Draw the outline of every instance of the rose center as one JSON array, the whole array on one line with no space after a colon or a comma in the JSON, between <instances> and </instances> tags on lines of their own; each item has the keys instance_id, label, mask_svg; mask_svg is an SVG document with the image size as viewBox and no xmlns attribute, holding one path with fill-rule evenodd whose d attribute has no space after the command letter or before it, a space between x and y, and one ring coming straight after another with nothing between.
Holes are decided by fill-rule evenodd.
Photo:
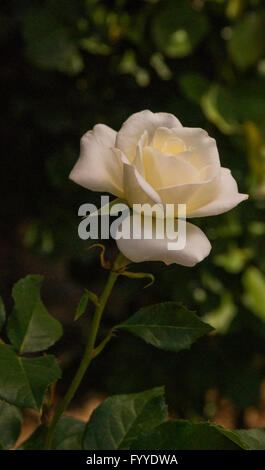
<instances>
[{"instance_id":1,"label":"rose center","mask_svg":"<svg viewBox=\"0 0 265 470\"><path fill-rule=\"evenodd\" d=\"M163 139L157 139L153 142L153 146L155 149L168 156L171 156L176 155L184 151L188 150L187 146L183 140L179 138L174 136L165 140Z\"/></svg>"}]
</instances>

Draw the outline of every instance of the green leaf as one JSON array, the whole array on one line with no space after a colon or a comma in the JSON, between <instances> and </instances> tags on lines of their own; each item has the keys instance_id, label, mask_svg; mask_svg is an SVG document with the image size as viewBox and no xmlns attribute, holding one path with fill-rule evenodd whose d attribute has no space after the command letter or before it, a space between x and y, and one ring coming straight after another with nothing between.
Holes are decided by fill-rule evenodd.
<instances>
[{"instance_id":1,"label":"green leaf","mask_svg":"<svg viewBox=\"0 0 265 470\"><path fill-rule=\"evenodd\" d=\"M72 75L78 74L82 70L84 65L82 57L74 42L69 38L67 30L61 22L58 15L56 16L53 11L49 11L50 8L44 7L33 7L28 10L23 20L23 35L25 40L27 55L30 60L40 68L51 70L57 70Z\"/></svg>"},{"instance_id":2,"label":"green leaf","mask_svg":"<svg viewBox=\"0 0 265 470\"><path fill-rule=\"evenodd\" d=\"M32 408L38 410L41 408L45 392L49 384L59 379L61 375L61 371L57 362L54 356L48 355L37 358L26 358L18 356L10 345L0 345L0 374L1 378L0 385L0 398L5 400L9 403L22 407Z\"/></svg>"},{"instance_id":3,"label":"green leaf","mask_svg":"<svg viewBox=\"0 0 265 470\"><path fill-rule=\"evenodd\" d=\"M139 438L132 447L132 449L143 450L236 450L242 447L240 438L234 433L212 423L195 423L183 420L172 420L164 423Z\"/></svg>"},{"instance_id":4,"label":"green leaf","mask_svg":"<svg viewBox=\"0 0 265 470\"><path fill-rule=\"evenodd\" d=\"M5 322L6 317L6 313L4 304L1 295L0 297L0 330L1 330Z\"/></svg>"},{"instance_id":5,"label":"green leaf","mask_svg":"<svg viewBox=\"0 0 265 470\"><path fill-rule=\"evenodd\" d=\"M192 53L194 49L199 43L206 33L208 29L208 23L206 17L201 13L195 11L186 0L178 0L178 3L174 0L169 0L157 9L152 24L152 36L157 47L169 57L171 58L184 57Z\"/></svg>"},{"instance_id":6,"label":"green leaf","mask_svg":"<svg viewBox=\"0 0 265 470\"><path fill-rule=\"evenodd\" d=\"M85 431L86 423L71 416L63 416L58 423L56 427L53 442L53 448L57 450L82 450L82 442L84 431Z\"/></svg>"},{"instance_id":7,"label":"green leaf","mask_svg":"<svg viewBox=\"0 0 265 470\"><path fill-rule=\"evenodd\" d=\"M14 285L12 293L15 303L14 309L12 313L8 318L7 331L8 336L11 342L20 354L25 353L39 351L46 349L55 343L62 336L62 329L61 324L48 313L40 298L40 288L43 277L38 275L29 275L20 280Z\"/></svg>"},{"instance_id":8,"label":"green leaf","mask_svg":"<svg viewBox=\"0 0 265 470\"><path fill-rule=\"evenodd\" d=\"M236 430L235 432L240 438L243 443L245 448L251 450L265 450L265 427L261 427L259 428L255 428L247 430Z\"/></svg>"},{"instance_id":9,"label":"green leaf","mask_svg":"<svg viewBox=\"0 0 265 470\"><path fill-rule=\"evenodd\" d=\"M179 85L184 95L191 101L196 103L200 103L202 97L209 87L209 83L208 79L201 75L195 72L191 73L186 73L180 76L179 81Z\"/></svg>"},{"instance_id":10,"label":"green leaf","mask_svg":"<svg viewBox=\"0 0 265 470\"><path fill-rule=\"evenodd\" d=\"M251 190L255 198L263 198L265 191L265 157L264 159L265 151L265 140L262 135L260 131L254 122L248 121L244 123L244 128L247 144L247 156L250 169L250 174L249 179Z\"/></svg>"},{"instance_id":11,"label":"green leaf","mask_svg":"<svg viewBox=\"0 0 265 470\"><path fill-rule=\"evenodd\" d=\"M233 96L229 91L222 87L217 84L213 84L208 90L201 98L201 106L204 113L207 119L211 122L216 125L219 130L223 133L229 135L238 132L240 128L237 117L237 111L236 113L237 106L236 102Z\"/></svg>"},{"instance_id":12,"label":"green leaf","mask_svg":"<svg viewBox=\"0 0 265 470\"><path fill-rule=\"evenodd\" d=\"M85 293L82 296L79 303L75 314L74 321L75 321L81 317L79 316L82 316L86 310L88 302L90 299L97 307L99 304L99 300L98 296L94 293L86 289Z\"/></svg>"},{"instance_id":13,"label":"green leaf","mask_svg":"<svg viewBox=\"0 0 265 470\"><path fill-rule=\"evenodd\" d=\"M256 63L258 59L262 56L265 50L264 32L265 26L265 14L253 12L248 14L236 24L232 31L232 36L228 43L228 51L232 59L237 66L244 69Z\"/></svg>"},{"instance_id":14,"label":"green leaf","mask_svg":"<svg viewBox=\"0 0 265 470\"><path fill-rule=\"evenodd\" d=\"M164 56L160 53L157 52L152 55L150 59L150 63L151 65L154 69L159 77L163 80L169 80L172 78L172 74L171 70L166 63L165 60Z\"/></svg>"},{"instance_id":15,"label":"green leaf","mask_svg":"<svg viewBox=\"0 0 265 470\"><path fill-rule=\"evenodd\" d=\"M128 331L140 337L150 344L160 349L177 352L183 349L188 349L197 339L213 330L211 326L203 322L193 313L177 302L165 302L140 309L136 314L131 317L124 323L117 326L116 328Z\"/></svg>"},{"instance_id":16,"label":"green leaf","mask_svg":"<svg viewBox=\"0 0 265 470\"><path fill-rule=\"evenodd\" d=\"M82 316L85 311L86 310L89 299L89 293L86 291L82 296L79 303L74 317L74 321L75 321Z\"/></svg>"},{"instance_id":17,"label":"green leaf","mask_svg":"<svg viewBox=\"0 0 265 470\"><path fill-rule=\"evenodd\" d=\"M245 290L244 301L246 305L251 311L255 315L265 322L265 280L264 276L260 270L254 266L250 266L245 272L243 276L243 283Z\"/></svg>"},{"instance_id":18,"label":"green leaf","mask_svg":"<svg viewBox=\"0 0 265 470\"><path fill-rule=\"evenodd\" d=\"M265 428L256 428L248 430L229 430L215 423L207 422L196 423L191 421L181 420L170 420L160 425L154 429L142 435L134 444L131 448L139 450L238 450L242 449L247 450L265 450Z\"/></svg>"},{"instance_id":19,"label":"green leaf","mask_svg":"<svg viewBox=\"0 0 265 470\"><path fill-rule=\"evenodd\" d=\"M234 274L238 273L243 270L247 261L254 255L251 249L247 247L245 248L239 248L235 243L230 243L227 252L220 253L214 257L214 262L217 266L221 266L228 272Z\"/></svg>"},{"instance_id":20,"label":"green leaf","mask_svg":"<svg viewBox=\"0 0 265 470\"><path fill-rule=\"evenodd\" d=\"M237 309L233 301L232 294L228 291L223 293L220 297L220 303L217 308L213 310L206 313L202 318L203 321L211 325L214 329L216 333L222 334L226 334L231 324L237 313Z\"/></svg>"},{"instance_id":21,"label":"green leaf","mask_svg":"<svg viewBox=\"0 0 265 470\"><path fill-rule=\"evenodd\" d=\"M11 405L4 401L0 400L0 449L5 449L12 448L15 444L20 434L22 421L22 417L20 412L15 406Z\"/></svg>"},{"instance_id":22,"label":"green leaf","mask_svg":"<svg viewBox=\"0 0 265 470\"><path fill-rule=\"evenodd\" d=\"M86 423L71 416L63 416L59 421L56 426L54 435L53 440L52 448L56 450L81 450L82 446L82 440L84 432L86 425ZM44 445L47 429L45 426L41 425L35 431L27 440L23 442L19 448L21 450L42 450Z\"/></svg>"},{"instance_id":23,"label":"green leaf","mask_svg":"<svg viewBox=\"0 0 265 470\"><path fill-rule=\"evenodd\" d=\"M111 54L112 50L112 49L109 44L104 43L96 36L92 36L87 38L82 38L80 41L80 47L86 51L93 54L100 55L107 55Z\"/></svg>"},{"instance_id":24,"label":"green leaf","mask_svg":"<svg viewBox=\"0 0 265 470\"><path fill-rule=\"evenodd\" d=\"M134 394L113 396L105 400L93 413L86 427L83 444L84 450L98 450L102 449L106 450L125 449L129 449L132 444L138 436L156 426L162 422L167 418L167 407L163 398L164 391L162 387L158 387L144 392Z\"/></svg>"}]
</instances>

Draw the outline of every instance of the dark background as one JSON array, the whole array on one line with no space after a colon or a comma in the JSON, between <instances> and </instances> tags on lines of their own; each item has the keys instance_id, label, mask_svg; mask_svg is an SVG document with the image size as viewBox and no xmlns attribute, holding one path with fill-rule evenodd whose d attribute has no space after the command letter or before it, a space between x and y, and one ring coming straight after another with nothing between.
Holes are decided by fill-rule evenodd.
<instances>
[{"instance_id":1,"label":"dark background","mask_svg":"<svg viewBox=\"0 0 265 470\"><path fill-rule=\"evenodd\" d=\"M193 268L155 263L135 265L134 270L152 272L156 278L155 285L145 290L143 281L120 278L105 313L101 333L102 338L112 325L126 318L141 306L165 300L181 300L216 328L216 334L199 340L190 350L176 354L159 351L128 335L121 335L113 340L93 363L75 399L76 408L96 396L139 391L165 383L171 416L212 419L229 427L265 425L265 282L264 273L265 121L265 9L262 0L160 0L132 1L63 0L1 1L0 20L1 74L1 217L0 272L1 292L8 306L13 306L10 295L13 283L28 273L44 273L43 298L52 313L64 323L65 336L52 350L59 355L65 375L58 388L58 393L63 393L78 363L86 340L92 308L76 324L72 323L74 313L85 286L100 294L107 275L100 266L97 249L86 251L89 243L80 240L77 235L79 204L87 202L99 202L99 196L71 183L68 176L78 156L80 136L97 123L105 123L117 130L130 114L146 108L175 114L185 126L203 127L216 139L223 167L230 167L241 191L250 193L250 199L225 215L195 220L206 233L213 247L209 258ZM117 245L111 240L107 244L107 258L114 259Z\"/></svg>"}]
</instances>

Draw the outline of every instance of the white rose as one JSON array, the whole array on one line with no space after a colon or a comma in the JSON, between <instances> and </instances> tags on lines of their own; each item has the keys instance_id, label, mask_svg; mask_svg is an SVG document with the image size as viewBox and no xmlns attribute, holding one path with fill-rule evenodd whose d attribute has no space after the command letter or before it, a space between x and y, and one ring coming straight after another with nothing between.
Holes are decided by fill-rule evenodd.
<instances>
[{"instance_id":1,"label":"white rose","mask_svg":"<svg viewBox=\"0 0 265 470\"><path fill-rule=\"evenodd\" d=\"M97 125L82 137L80 156L70 175L73 181L90 190L109 192L128 201L129 205L137 204L174 204L177 212L177 204L186 204L186 212L188 218L221 214L231 209L249 196L239 193L237 185L229 169L221 167L215 139L211 138L204 129L183 127L175 115L164 113L152 113L149 109L129 116L118 133L102 123ZM117 241L119 249L128 258L135 262L151 260L161 260L167 264L174 263L191 266L202 260L209 254L211 247L210 243L202 231L192 223L187 223L186 230L187 241L184 250L168 251L167 245L168 239L121 239Z\"/></svg>"}]
</instances>

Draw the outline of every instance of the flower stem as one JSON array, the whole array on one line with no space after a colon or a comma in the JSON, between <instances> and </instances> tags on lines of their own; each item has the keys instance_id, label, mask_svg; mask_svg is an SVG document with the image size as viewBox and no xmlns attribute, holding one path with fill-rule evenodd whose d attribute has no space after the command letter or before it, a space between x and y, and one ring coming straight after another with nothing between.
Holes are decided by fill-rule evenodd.
<instances>
[{"instance_id":1,"label":"flower stem","mask_svg":"<svg viewBox=\"0 0 265 470\"><path fill-rule=\"evenodd\" d=\"M76 373L64 397L58 406L48 426L44 448L47 450L51 449L53 437L56 425L64 411L66 410L77 390L93 357L93 353L98 331L103 311L119 274L118 272L111 271L108 278L105 288L99 300L99 304L96 308L94 314L88 340L82 360ZM119 266L121 255L118 255L113 268L116 268Z\"/></svg>"}]
</instances>

